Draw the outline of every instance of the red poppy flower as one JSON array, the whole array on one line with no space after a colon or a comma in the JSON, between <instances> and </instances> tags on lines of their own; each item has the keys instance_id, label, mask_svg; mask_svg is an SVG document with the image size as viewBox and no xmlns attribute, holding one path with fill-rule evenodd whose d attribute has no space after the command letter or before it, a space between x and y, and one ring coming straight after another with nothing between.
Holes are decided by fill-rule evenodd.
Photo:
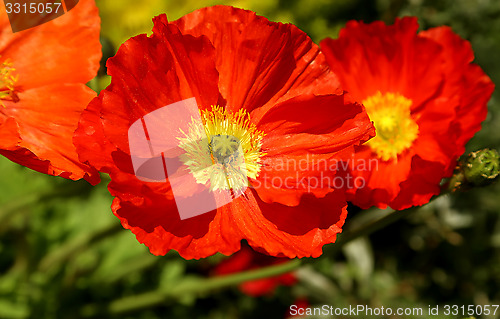
<instances>
[{"instance_id":1,"label":"red poppy flower","mask_svg":"<svg viewBox=\"0 0 500 319\"><path fill-rule=\"evenodd\" d=\"M184 258L201 258L220 252L227 255L238 251L242 239L274 256L319 256L324 244L333 242L345 219L346 211L343 191L331 189L327 183L312 188L307 181L324 173L313 164L347 151L373 135L373 128L361 105L349 101L337 84L335 75L330 72L319 49L302 31L291 25L270 22L252 12L225 6L216 6L196 11L174 22L168 22L165 14L155 17L152 36L140 35L125 42L107 64L112 80L110 86L91 102L82 116L75 138L81 159L110 174L109 190L115 198L112 208L124 227L130 229L141 243L145 243L153 254L162 255L175 248ZM166 180L140 181L131 158L140 136L152 149L154 136L164 136L161 157L151 159L161 171L170 164L171 173ZM180 203L186 206L209 205L207 194L227 204L213 206L208 213L189 218L180 218ZM196 110L190 113L178 106L191 106L194 102ZM184 111L190 114L193 121L185 121L181 116ZM144 131L131 134L131 129L137 125ZM299 161L303 169L291 167ZM335 172L324 172L329 179Z\"/></svg>"},{"instance_id":2,"label":"red poppy flower","mask_svg":"<svg viewBox=\"0 0 500 319\"><path fill-rule=\"evenodd\" d=\"M245 245L240 250L229 258L223 261L216 266L215 271L215 275L224 275L249 270L281 263L290 259L286 258L278 258L265 255L254 251L249 247ZM297 281L297 279L293 273L286 273L277 276L255 280L245 282L240 285L239 288L242 292L250 296L255 297L272 294L278 286L282 285L287 286L293 286Z\"/></svg>"},{"instance_id":3,"label":"red poppy flower","mask_svg":"<svg viewBox=\"0 0 500 319\"><path fill-rule=\"evenodd\" d=\"M474 57L469 43L455 34L447 27L440 27L417 33L418 25L416 18L397 19L394 25L388 26L381 22L368 24L352 21L341 31L338 40L325 39L320 44L330 66L338 76L345 89L364 105L377 130L377 136L364 145L357 147L355 155L349 162L354 176L363 178L365 183L360 183L350 191L350 199L355 204L364 208L374 205L382 208L388 205L395 209L402 209L415 205L422 205L428 202L433 195L439 194L441 180L451 175L457 159L464 151L465 143L479 130L487 112L486 106L494 88L492 82L477 65L471 63Z\"/></svg>"},{"instance_id":4,"label":"red poppy flower","mask_svg":"<svg viewBox=\"0 0 500 319\"><path fill-rule=\"evenodd\" d=\"M15 162L43 173L76 180L82 177L95 184L100 180L97 171L79 161L72 138L82 111L96 94L84 84L96 75L101 55L99 39L100 21L94 1L81 1L75 8L62 16L42 25L20 32L12 33L6 11L2 9L0 16L0 29L2 41L0 45L0 153Z\"/></svg>"}]
</instances>

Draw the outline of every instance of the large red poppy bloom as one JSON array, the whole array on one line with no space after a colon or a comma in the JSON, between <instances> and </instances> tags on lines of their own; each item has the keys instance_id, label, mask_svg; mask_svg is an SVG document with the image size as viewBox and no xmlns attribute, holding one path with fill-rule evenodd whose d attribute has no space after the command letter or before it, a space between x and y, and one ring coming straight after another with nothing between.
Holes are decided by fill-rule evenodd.
<instances>
[{"instance_id":1,"label":"large red poppy bloom","mask_svg":"<svg viewBox=\"0 0 500 319\"><path fill-rule=\"evenodd\" d=\"M76 180L83 177L94 184L100 180L96 170L80 162L72 141L72 137L82 111L96 94L84 84L96 75L101 55L99 39L100 19L94 1L81 1L76 7L62 16L42 25L16 33L12 33L7 14L3 7L0 13L0 94L0 153L15 162L40 172Z\"/></svg>"},{"instance_id":2,"label":"large red poppy bloom","mask_svg":"<svg viewBox=\"0 0 500 319\"><path fill-rule=\"evenodd\" d=\"M416 18L397 19L394 25L388 26L381 22L368 24L352 21L341 31L338 40L325 39L320 44L330 66L338 76L345 89L364 105L376 128L377 136L364 145L357 147L355 155L349 162L354 175L364 179L365 183L358 183L350 192L353 203L364 208L372 206L384 207L388 205L395 209L402 209L414 205L423 205L440 192L440 183L443 178L450 176L456 164L456 159L463 153L466 142L479 130L487 112L486 106L494 88L492 82L477 65L471 63L474 57L469 42L463 40L448 27L440 27L417 33L418 25Z\"/></svg>"},{"instance_id":3,"label":"large red poppy bloom","mask_svg":"<svg viewBox=\"0 0 500 319\"><path fill-rule=\"evenodd\" d=\"M152 36L140 35L125 42L114 57L108 60L108 71L112 77L111 85L91 102L82 117L74 139L82 159L111 175L109 190L115 197L112 208L124 227L130 229L141 243L145 243L153 254L162 255L175 248L184 258L201 258L220 252L227 255L239 250L241 240L246 239L250 245L275 256L319 256L324 244L334 242L344 222L346 211L343 191L331 189L327 183L310 187L308 180L324 173L326 180L336 172L323 172L311 163L334 157L367 139L374 129L361 105L349 101L340 88L334 74L330 72L319 49L302 31L291 25L271 22L249 11L221 5L196 11L174 22L168 22L166 15L155 17ZM156 126L147 125L149 145L154 136L176 135L181 147L171 146L170 154L162 154L163 161L181 151L179 168L164 181L142 181L137 177L132 160L134 134L129 131L137 122L141 128L159 110L172 113L155 120ZM236 197L227 204L195 217L180 219L179 203L183 198L186 205L206 204L199 196L208 183L213 194L228 192ZM199 124L183 121L172 105L192 98L196 101ZM235 154L241 154L246 175L243 179L234 178L235 160L225 154L232 148ZM302 169L292 166L300 161Z\"/></svg>"}]
</instances>

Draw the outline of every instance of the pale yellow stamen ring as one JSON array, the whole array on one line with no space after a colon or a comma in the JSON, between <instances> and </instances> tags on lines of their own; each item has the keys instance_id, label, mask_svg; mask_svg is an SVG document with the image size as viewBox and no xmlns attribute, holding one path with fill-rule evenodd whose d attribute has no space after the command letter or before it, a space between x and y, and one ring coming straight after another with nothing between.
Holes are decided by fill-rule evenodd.
<instances>
[{"instance_id":1,"label":"pale yellow stamen ring","mask_svg":"<svg viewBox=\"0 0 500 319\"><path fill-rule=\"evenodd\" d=\"M190 172L194 177L197 183L209 185L212 192L219 189L238 191L248 186L248 178L256 179L261 169L261 159L264 154L261 150L264 133L258 130L254 124L250 122L250 116L244 109L232 114L221 106L212 106L211 110L202 110L201 115L202 125L197 119L192 120L186 132L182 131L179 138L180 146L185 152L179 159L188 167Z\"/></svg>"}]
</instances>

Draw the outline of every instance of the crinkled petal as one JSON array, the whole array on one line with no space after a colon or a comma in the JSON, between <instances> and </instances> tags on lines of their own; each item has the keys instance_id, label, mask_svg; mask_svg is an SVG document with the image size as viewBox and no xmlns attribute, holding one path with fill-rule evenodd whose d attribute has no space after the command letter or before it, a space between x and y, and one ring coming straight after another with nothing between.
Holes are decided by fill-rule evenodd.
<instances>
[{"instance_id":1,"label":"crinkled petal","mask_svg":"<svg viewBox=\"0 0 500 319\"><path fill-rule=\"evenodd\" d=\"M318 257L324 244L334 242L337 234L341 231L347 212L342 192L334 192L320 200L309 196L302 199L301 205L292 207L276 204L269 205L259 200L252 190L247 189L244 196L237 197L234 201L211 212L185 220L180 220L174 200L165 195L146 191L144 198L125 202L115 199L113 209L125 228L131 229L139 241L147 246L153 254L164 255L171 249L177 250L185 259L199 259L219 252L228 256L240 249L240 241L245 238L252 247L261 249L271 255L292 257ZM307 218L302 217L307 213Z\"/></svg>"},{"instance_id":2,"label":"crinkled petal","mask_svg":"<svg viewBox=\"0 0 500 319\"><path fill-rule=\"evenodd\" d=\"M459 95L460 101L457 113L457 120L460 124L461 128L461 133L456 142L457 144L462 146L480 130L482 121L486 118L487 110L485 106L493 93L494 85L490 78L484 73L480 67L472 63L474 56L470 43L462 39L448 27L444 26L430 29L419 33L419 36L431 39L442 45L444 60L444 66L446 73L446 84L443 94L454 97ZM457 155L461 155L462 151Z\"/></svg>"},{"instance_id":3,"label":"crinkled petal","mask_svg":"<svg viewBox=\"0 0 500 319\"><path fill-rule=\"evenodd\" d=\"M78 3L72 10L53 20L28 30L13 33L8 25L8 18L5 10L0 11L0 19L2 27L0 31L0 55L3 59L7 58L11 61L19 78L16 85L22 89L28 89L56 83L86 83L96 75L101 57L101 45L99 41L100 19L94 0L85 0Z\"/></svg>"},{"instance_id":4,"label":"crinkled petal","mask_svg":"<svg viewBox=\"0 0 500 319\"><path fill-rule=\"evenodd\" d=\"M77 127L78 120L85 106L95 96L95 92L82 84L49 85L19 93L20 103L5 101L6 106L3 112L7 119L1 126L3 133L10 127L11 133L6 133L7 137L2 139L0 148L6 150L3 155L15 162L46 174L54 175L76 180L83 178L93 184L99 183L99 175L95 169L79 161L72 139L73 134ZM17 132L13 133L12 125L14 120L17 125Z\"/></svg>"},{"instance_id":5,"label":"crinkled petal","mask_svg":"<svg viewBox=\"0 0 500 319\"><path fill-rule=\"evenodd\" d=\"M378 91L385 93L389 92L398 93L412 100L414 109L420 107L424 102L438 93L443 81L443 72L441 68L441 47L436 43L428 39L417 37L418 24L416 18L402 18L395 21L394 25L387 26L383 22L379 21L369 24L353 21L348 22L345 28L341 30L338 40L326 39L320 42L321 47L331 68L338 76L345 90L352 94L355 99L361 101L373 95Z\"/></svg>"},{"instance_id":6,"label":"crinkled petal","mask_svg":"<svg viewBox=\"0 0 500 319\"><path fill-rule=\"evenodd\" d=\"M218 76L214 63L214 49L206 38L180 34L175 26L169 25L165 15L155 18L155 28L152 36L140 35L130 39L121 46L115 57L108 59L108 72L112 77L112 83L91 104L87 111L83 114L75 139L78 145L82 159L107 171L117 165L109 153L119 149L123 153L130 154L128 139L128 130L132 124L151 112L173 103L194 97L199 107L204 108L218 103L219 95L217 84ZM159 129L176 128L164 122L160 127L149 129ZM101 152L95 152L95 144L100 144Z\"/></svg>"},{"instance_id":7,"label":"crinkled petal","mask_svg":"<svg viewBox=\"0 0 500 319\"><path fill-rule=\"evenodd\" d=\"M306 34L291 24L274 23L250 11L224 6L215 6L201 9L189 14L174 22L184 32L197 36L204 35L208 37L216 50L216 63L220 76L219 88L222 94L227 101L227 107L232 110L237 110L242 108L262 114L280 102L290 99L299 94L342 94L336 75L330 72L323 55L318 48Z\"/></svg>"}]
</instances>

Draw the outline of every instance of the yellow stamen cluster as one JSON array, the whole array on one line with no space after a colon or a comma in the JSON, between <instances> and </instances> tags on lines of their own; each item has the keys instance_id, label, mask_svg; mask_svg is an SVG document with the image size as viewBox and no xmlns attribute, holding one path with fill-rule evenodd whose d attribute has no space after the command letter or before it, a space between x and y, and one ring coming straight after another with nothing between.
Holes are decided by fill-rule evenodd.
<instances>
[{"instance_id":1,"label":"yellow stamen cluster","mask_svg":"<svg viewBox=\"0 0 500 319\"><path fill-rule=\"evenodd\" d=\"M257 178L261 168L261 157L265 154L261 152L263 133L257 129L250 121L249 113L244 110L240 110L236 113L228 112L225 108L218 106L212 106L211 110L202 110L201 115L202 123L195 119L191 120L187 132L181 131L180 146L185 152L179 159L187 166L198 184L208 184L212 191L220 189L238 191L248 186L248 178Z\"/></svg>"},{"instance_id":2,"label":"yellow stamen cluster","mask_svg":"<svg viewBox=\"0 0 500 319\"><path fill-rule=\"evenodd\" d=\"M384 161L396 160L399 154L410 148L413 142L418 136L419 129L417 124L411 115L411 109L412 101L397 93L384 93L378 92L374 95L369 97L362 102L363 103L370 118L374 123L376 130L376 136L367 143L376 154Z\"/></svg>"},{"instance_id":3,"label":"yellow stamen cluster","mask_svg":"<svg viewBox=\"0 0 500 319\"><path fill-rule=\"evenodd\" d=\"M15 90L14 86L18 79L18 76L12 73L16 70L12 67L12 63L7 60L1 64L0 69L0 102L5 108L5 106L1 100L15 100L16 96L14 90Z\"/></svg>"}]
</instances>

